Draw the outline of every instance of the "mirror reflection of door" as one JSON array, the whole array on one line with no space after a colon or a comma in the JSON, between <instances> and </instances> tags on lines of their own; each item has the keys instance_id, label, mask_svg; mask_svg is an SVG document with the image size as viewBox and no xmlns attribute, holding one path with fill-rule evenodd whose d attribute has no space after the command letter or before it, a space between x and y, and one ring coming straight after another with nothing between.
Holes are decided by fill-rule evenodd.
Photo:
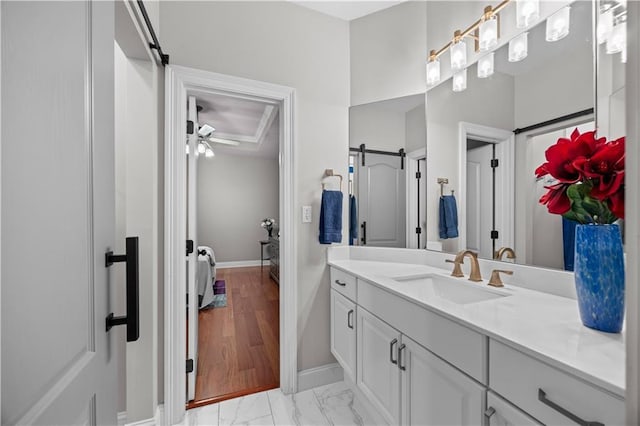
<instances>
[{"instance_id":1,"label":"mirror reflection of door","mask_svg":"<svg viewBox=\"0 0 640 426\"><path fill-rule=\"evenodd\" d=\"M482 258L492 258L495 250L495 240L491 238L492 230L496 228L494 222L495 214L495 179L492 166L492 161L495 157L495 145L492 143L468 139L467 146L467 248L478 253Z\"/></svg>"},{"instance_id":2,"label":"mirror reflection of door","mask_svg":"<svg viewBox=\"0 0 640 426\"><path fill-rule=\"evenodd\" d=\"M367 153L364 167L360 158L358 158L358 180L359 210L358 215L360 226L360 244L365 245L385 247L406 247L406 231L405 227L406 217L405 189L406 183L405 171L401 157L395 156Z\"/></svg>"}]
</instances>

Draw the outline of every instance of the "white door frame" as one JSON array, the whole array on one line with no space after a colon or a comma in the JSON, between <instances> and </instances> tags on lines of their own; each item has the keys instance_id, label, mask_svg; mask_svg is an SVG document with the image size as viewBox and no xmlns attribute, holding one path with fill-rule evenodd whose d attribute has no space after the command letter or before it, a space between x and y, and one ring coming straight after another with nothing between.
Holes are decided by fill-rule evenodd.
<instances>
[{"instance_id":1,"label":"white door frame","mask_svg":"<svg viewBox=\"0 0 640 426\"><path fill-rule=\"evenodd\" d=\"M294 148L295 130L295 90L289 87L172 65L165 68L165 115L166 119L165 138L165 182L164 313L164 405L164 425L171 425L181 422L185 415L186 305L185 297L186 289L185 247L186 243L186 155L185 146L187 93L216 93L269 102L280 106L280 220L283 232L280 241L282 261L280 275L280 387L285 394L297 391L297 294L295 280L296 253L295 248Z\"/></svg>"},{"instance_id":2,"label":"white door frame","mask_svg":"<svg viewBox=\"0 0 640 426\"><path fill-rule=\"evenodd\" d=\"M406 154L405 165L407 169L406 176L406 248L419 248L415 238L419 220L415 213L416 213L418 205L416 194L418 190L418 186L416 176L418 160L426 158L426 147L412 151ZM426 193L420 200L426 209ZM426 179L426 171L422 171L422 179ZM422 235L426 239L426 228Z\"/></svg>"},{"instance_id":3,"label":"white door frame","mask_svg":"<svg viewBox=\"0 0 640 426\"><path fill-rule=\"evenodd\" d=\"M502 245L512 247L514 242L514 169L514 163L515 139L512 131L464 122L459 122L459 139L458 143L459 161L458 167L459 173L459 193L456 198L458 202L459 233L458 242L458 251L466 248L466 189L467 172L466 168L467 160L467 139L471 138L495 144L500 151L500 155L502 162L497 173L502 184L502 191L496 194L497 199L508 200L503 206L503 213L500 221L495 225L500 229Z\"/></svg>"}]
</instances>

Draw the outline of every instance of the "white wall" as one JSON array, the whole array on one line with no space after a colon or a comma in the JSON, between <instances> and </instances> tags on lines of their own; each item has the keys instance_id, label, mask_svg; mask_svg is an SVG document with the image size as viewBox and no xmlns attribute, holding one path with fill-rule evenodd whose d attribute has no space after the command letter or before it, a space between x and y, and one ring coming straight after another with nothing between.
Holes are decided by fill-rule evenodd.
<instances>
[{"instance_id":1,"label":"white wall","mask_svg":"<svg viewBox=\"0 0 640 426\"><path fill-rule=\"evenodd\" d=\"M352 107L349 110L349 147L358 147L364 143L367 149L371 149L396 152L400 149L405 147L405 133L406 129L405 118L405 113L401 111L387 109L383 106L379 104L368 104Z\"/></svg>"},{"instance_id":2,"label":"white wall","mask_svg":"<svg viewBox=\"0 0 640 426\"><path fill-rule=\"evenodd\" d=\"M453 190L459 194L460 185L458 181L459 167L458 137L459 139L459 121L493 127L510 131L513 127L514 93L514 84L512 76L496 73L489 79L477 79L475 65L468 70L468 89L458 93L451 91L451 82L447 81L428 92L427 107L427 171L426 175L427 193L427 241L438 241L438 212L440 187L437 183L437 177L449 178L449 184L445 188L446 194ZM457 239L443 240L443 251L458 251ZM491 99L492 108L486 108L487 99Z\"/></svg>"},{"instance_id":3,"label":"white wall","mask_svg":"<svg viewBox=\"0 0 640 426\"><path fill-rule=\"evenodd\" d=\"M426 41L427 1L409 1L350 22L351 105L358 105L422 92L426 91L425 60L428 53Z\"/></svg>"},{"instance_id":4,"label":"white wall","mask_svg":"<svg viewBox=\"0 0 640 426\"><path fill-rule=\"evenodd\" d=\"M413 152L413 151L426 148L426 115L425 104L423 104L409 111L405 115L405 135L406 143L405 148L407 153Z\"/></svg>"},{"instance_id":5,"label":"white wall","mask_svg":"<svg viewBox=\"0 0 640 426\"><path fill-rule=\"evenodd\" d=\"M295 224L297 235L296 247L298 258L295 281L298 292L298 369L302 370L334 362L329 347L329 313L330 309L328 269L326 265L326 247L318 243L318 219L321 191L321 179L325 169L330 168L343 175L347 175L349 82L349 27L347 22L321 14L288 2L160 2L161 45L171 54L172 63L205 70L289 86L296 89L295 109L297 122L295 141L295 196L298 213ZM313 207L313 223L301 224L300 208L303 204ZM347 207L345 202L343 213L343 243L347 242Z\"/></svg>"},{"instance_id":6,"label":"white wall","mask_svg":"<svg viewBox=\"0 0 640 426\"><path fill-rule=\"evenodd\" d=\"M259 225L263 219L268 217L273 218L279 223L278 211L279 203L279 174L278 159L218 154L214 158L208 159L200 156L198 160L197 177L197 190L198 244L213 247L217 262L255 261L260 259L260 247L258 241L267 239L267 231Z\"/></svg>"},{"instance_id":7,"label":"white wall","mask_svg":"<svg viewBox=\"0 0 640 426\"><path fill-rule=\"evenodd\" d=\"M126 365L119 369L119 383L124 383L122 373L126 370L126 389L119 389L119 411L126 411L128 423L153 417L162 394L161 380L158 376L162 345L161 336L162 324L158 309L161 299L160 289L162 285L161 270L162 236L160 231L162 218L162 191L161 148L163 143L162 124L163 99L162 92L163 70L150 60L130 59L127 52L144 52L144 40L124 37L121 51L116 43L115 56L115 74L116 188L116 251L124 253L126 236L139 236L140 337L138 341L127 343L124 332L119 341L123 342L119 352L121 356L126 345ZM124 268L116 268L118 290L121 295L118 312L124 312ZM121 25L134 26L135 18L128 17L127 23L117 20L116 32L122 29ZM153 15L153 4L148 12Z\"/></svg>"}]
</instances>

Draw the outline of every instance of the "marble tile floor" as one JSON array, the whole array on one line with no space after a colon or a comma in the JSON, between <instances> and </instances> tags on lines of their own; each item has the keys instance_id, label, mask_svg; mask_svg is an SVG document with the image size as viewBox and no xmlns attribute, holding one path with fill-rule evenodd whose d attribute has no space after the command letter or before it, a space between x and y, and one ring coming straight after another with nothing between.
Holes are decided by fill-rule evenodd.
<instances>
[{"instance_id":1,"label":"marble tile floor","mask_svg":"<svg viewBox=\"0 0 640 426\"><path fill-rule=\"evenodd\" d=\"M316 426L345 425L356 425L361 426L374 424L372 418L361 408L355 409L354 394L344 382L338 382L290 395L285 395L278 389L258 393L206 406L188 410L183 426L269 425L273 426L290 425L311 425Z\"/></svg>"}]
</instances>

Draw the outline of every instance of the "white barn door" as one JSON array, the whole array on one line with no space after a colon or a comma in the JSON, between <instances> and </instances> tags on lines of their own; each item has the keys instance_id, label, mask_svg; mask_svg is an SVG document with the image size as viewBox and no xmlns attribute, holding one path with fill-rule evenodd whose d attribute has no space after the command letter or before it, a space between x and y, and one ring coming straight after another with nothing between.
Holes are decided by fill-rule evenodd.
<instances>
[{"instance_id":1,"label":"white barn door","mask_svg":"<svg viewBox=\"0 0 640 426\"><path fill-rule=\"evenodd\" d=\"M1 66L1 174L2 386L2 424L83 425L116 424L116 333L121 338L125 333L106 332L105 319L110 312L121 315L109 301L111 268L105 268L105 253L114 247L114 81L114 4L110 2L2 2L0 6L2 47Z\"/></svg>"}]
</instances>

